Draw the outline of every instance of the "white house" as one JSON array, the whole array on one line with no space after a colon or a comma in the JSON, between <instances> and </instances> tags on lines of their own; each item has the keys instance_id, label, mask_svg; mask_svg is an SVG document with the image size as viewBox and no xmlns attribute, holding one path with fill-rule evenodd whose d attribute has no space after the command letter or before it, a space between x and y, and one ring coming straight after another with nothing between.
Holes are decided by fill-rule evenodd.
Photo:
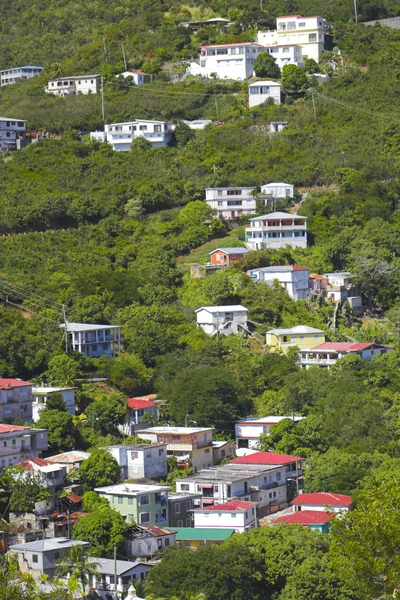
<instances>
[{"instance_id":1,"label":"white house","mask_svg":"<svg viewBox=\"0 0 400 600\"><path fill-rule=\"evenodd\" d=\"M301 457L293 456L271 452L251 451L251 449L247 455L247 453L240 457L234 459L230 461L230 464L241 464L265 466L276 466L281 465L285 466L285 472L286 480L301 478L303 474L303 463L305 459Z\"/></svg>"},{"instance_id":2,"label":"white house","mask_svg":"<svg viewBox=\"0 0 400 600\"><path fill-rule=\"evenodd\" d=\"M9 424L13 423L15 419L21 419L25 422L32 422L32 383L18 379L4 378L0 378L0 423L4 423Z\"/></svg>"},{"instance_id":3,"label":"white house","mask_svg":"<svg viewBox=\"0 0 400 600\"><path fill-rule=\"evenodd\" d=\"M375 356L392 352L393 346L386 346L373 343L345 342L326 342L309 349L301 349L298 353L298 363L301 368L308 368L312 366L324 367L329 369L339 359L349 355L359 356L365 360L371 360Z\"/></svg>"},{"instance_id":4,"label":"white house","mask_svg":"<svg viewBox=\"0 0 400 600\"><path fill-rule=\"evenodd\" d=\"M96 357L103 356L114 357L120 355L120 326L95 324L77 323L67 322L68 347L72 351L76 351L90 357ZM65 324L61 324L60 327L65 329Z\"/></svg>"},{"instance_id":5,"label":"white house","mask_svg":"<svg viewBox=\"0 0 400 600\"><path fill-rule=\"evenodd\" d=\"M209 125L212 124L212 120L206 119L199 119L191 121L182 119L182 122L186 124L191 130L202 130Z\"/></svg>"},{"instance_id":6,"label":"white house","mask_svg":"<svg viewBox=\"0 0 400 600\"><path fill-rule=\"evenodd\" d=\"M259 81L249 84L248 88L249 98L249 108L260 105L265 102L271 97L276 105L281 103L281 86L279 82L264 80L266 81Z\"/></svg>"},{"instance_id":7,"label":"white house","mask_svg":"<svg viewBox=\"0 0 400 600\"><path fill-rule=\"evenodd\" d=\"M286 183L279 182L277 183L273 182L268 184L261 186L261 193L272 197L275 199L284 199L288 197L293 199L294 195L294 185Z\"/></svg>"},{"instance_id":8,"label":"white house","mask_svg":"<svg viewBox=\"0 0 400 600\"><path fill-rule=\"evenodd\" d=\"M209 506L205 508L198 508L194 510L194 526L196 529L201 528L218 528L229 529L233 528L236 532L241 533L249 530L257 526L256 509L257 504L255 502L237 501L234 500L223 504Z\"/></svg>"},{"instance_id":9,"label":"white house","mask_svg":"<svg viewBox=\"0 0 400 600\"><path fill-rule=\"evenodd\" d=\"M4 424L0 424L0 468L4 468L10 465L14 465L27 458L40 457L42 453L48 449L48 437L46 429L34 429L30 427Z\"/></svg>"},{"instance_id":10,"label":"white house","mask_svg":"<svg viewBox=\"0 0 400 600\"><path fill-rule=\"evenodd\" d=\"M0 70L0 87L3 86L13 84L17 81L21 79L29 79L41 74L43 70L43 67L37 66L23 66L10 69Z\"/></svg>"},{"instance_id":11,"label":"white house","mask_svg":"<svg viewBox=\"0 0 400 600\"><path fill-rule=\"evenodd\" d=\"M21 149L26 144L26 120L18 120L14 118L4 117L0 117L0 151L11 151Z\"/></svg>"},{"instance_id":12,"label":"white house","mask_svg":"<svg viewBox=\"0 0 400 600\"><path fill-rule=\"evenodd\" d=\"M201 502L203 507L207 507L211 505L219 505L234 500L257 502L259 515L262 516L271 512L273 507L284 506L287 500L286 465L280 464L261 465L257 464L236 464L230 463L205 470L176 481L177 492L186 492L190 494L202 494Z\"/></svg>"},{"instance_id":13,"label":"white house","mask_svg":"<svg viewBox=\"0 0 400 600\"><path fill-rule=\"evenodd\" d=\"M45 92L62 97L69 95L80 94L86 95L91 94L97 94L100 90L101 75L97 74L92 75L88 75L64 77L57 78L49 80Z\"/></svg>"},{"instance_id":14,"label":"white house","mask_svg":"<svg viewBox=\"0 0 400 600\"><path fill-rule=\"evenodd\" d=\"M157 421L157 407L158 403L153 400L158 396L155 394L151 394L146 396L131 398L127 399L128 410L124 424L120 425L119 428L125 435L134 435L136 430L146 423L145 415L151 416L154 423ZM147 421L148 425L152 422Z\"/></svg>"},{"instance_id":15,"label":"white house","mask_svg":"<svg viewBox=\"0 0 400 600\"><path fill-rule=\"evenodd\" d=\"M64 402L67 411L71 416L75 415L75 387L70 387L32 386L32 393L33 405L32 418L35 423L39 418L41 410L46 406L48 399L55 395L59 394Z\"/></svg>"},{"instance_id":16,"label":"white house","mask_svg":"<svg viewBox=\"0 0 400 600\"><path fill-rule=\"evenodd\" d=\"M104 132L98 131L90 133L90 138L97 141L106 142L110 143L115 151L125 151L130 150L132 142L139 137L143 137L149 141L153 147L163 147L167 146L171 139L173 129L171 125L163 121L139 120L126 122L109 124L104 126Z\"/></svg>"},{"instance_id":17,"label":"white house","mask_svg":"<svg viewBox=\"0 0 400 600\"><path fill-rule=\"evenodd\" d=\"M132 581L145 580L149 571L154 564L141 561L135 561L117 560L94 557L89 557L89 562L95 563L97 574L91 576L92 587L100 596L101 600L106 600L111 597L117 598L120 594L114 596L114 590L117 589L123 596L127 593ZM116 573L117 579L115 584L115 575ZM134 600L135 596L131 598Z\"/></svg>"},{"instance_id":18,"label":"white house","mask_svg":"<svg viewBox=\"0 0 400 600\"><path fill-rule=\"evenodd\" d=\"M143 85L145 82L145 75L147 74L141 71L125 71L119 75L125 78L123 79L127 79L128 77L132 78L134 84L139 85Z\"/></svg>"},{"instance_id":19,"label":"white house","mask_svg":"<svg viewBox=\"0 0 400 600\"><path fill-rule=\"evenodd\" d=\"M263 51L271 54L275 60L277 65L282 69L285 65L290 64L295 64L296 66L303 67L304 63L302 55L302 50L300 46L293 44L288 43L286 44L277 44L266 46L264 46Z\"/></svg>"},{"instance_id":20,"label":"white house","mask_svg":"<svg viewBox=\"0 0 400 600\"><path fill-rule=\"evenodd\" d=\"M272 285L274 281L277 281L282 288L288 293L290 297L296 300L306 299L309 294L309 269L307 268L293 265L285 265L283 266L273 266L249 270L247 273L253 279L261 283L265 283Z\"/></svg>"},{"instance_id":21,"label":"white house","mask_svg":"<svg viewBox=\"0 0 400 600\"><path fill-rule=\"evenodd\" d=\"M200 64L194 63L190 63L189 72L193 75L199 75L203 77L208 78L214 74L221 79L230 79L243 80L253 76L254 62L258 55L262 50L259 44L251 42L242 42L240 43L233 43L210 45L202 45L200 48Z\"/></svg>"},{"instance_id":22,"label":"white house","mask_svg":"<svg viewBox=\"0 0 400 600\"><path fill-rule=\"evenodd\" d=\"M213 336L219 334L226 335L239 333L247 330L248 309L240 305L235 305L231 306L219 306L209 307L211 306L202 307L196 310L197 326L202 328L207 334Z\"/></svg>"},{"instance_id":23,"label":"white house","mask_svg":"<svg viewBox=\"0 0 400 600\"><path fill-rule=\"evenodd\" d=\"M324 50L326 21L320 16L303 17L300 15L293 15L291 16L281 16L276 19L277 29L273 31L259 31L257 37L257 42L264 46L280 45L284 44L296 45L301 48L303 61L310 57L318 63Z\"/></svg>"},{"instance_id":24,"label":"white house","mask_svg":"<svg viewBox=\"0 0 400 600\"><path fill-rule=\"evenodd\" d=\"M49 489L54 500L56 492L63 487L67 470L65 466L38 457L36 458L28 458L17 464L24 469L23 477L28 478L32 475L39 474L42 485Z\"/></svg>"},{"instance_id":25,"label":"white house","mask_svg":"<svg viewBox=\"0 0 400 600\"><path fill-rule=\"evenodd\" d=\"M115 458L121 468L121 481L128 479L138 479L142 478L155 479L165 478L168 472L167 457L167 444L156 443L154 444L137 444L115 445L107 447L108 452Z\"/></svg>"},{"instance_id":26,"label":"white house","mask_svg":"<svg viewBox=\"0 0 400 600\"><path fill-rule=\"evenodd\" d=\"M270 133L279 133L288 125L288 121L271 121L269 128Z\"/></svg>"},{"instance_id":27,"label":"white house","mask_svg":"<svg viewBox=\"0 0 400 600\"><path fill-rule=\"evenodd\" d=\"M158 443L167 444L167 454L177 460L178 466L183 468L190 467L196 473L198 469L210 467L213 465L212 427L183 427L157 426L135 431L140 438L150 441L153 444Z\"/></svg>"},{"instance_id":28,"label":"white house","mask_svg":"<svg viewBox=\"0 0 400 600\"><path fill-rule=\"evenodd\" d=\"M307 248L307 218L302 216L294 215L283 212L274 212L250 219L250 227L246 227L246 247L250 250L269 249L282 248L287 246L303 248Z\"/></svg>"},{"instance_id":29,"label":"white house","mask_svg":"<svg viewBox=\"0 0 400 600\"><path fill-rule=\"evenodd\" d=\"M261 435L264 434L269 435L270 427L285 419L289 419L296 423L297 423L305 417L299 416L266 416L260 418L246 417L235 423L235 431L236 445L238 449L243 448L256 449Z\"/></svg>"},{"instance_id":30,"label":"white house","mask_svg":"<svg viewBox=\"0 0 400 600\"><path fill-rule=\"evenodd\" d=\"M307 493L298 495L291 503L293 507L294 511L310 510L317 511L343 512L347 512L351 511L353 502L352 497L348 495L339 494L327 492L319 492L315 493Z\"/></svg>"},{"instance_id":31,"label":"white house","mask_svg":"<svg viewBox=\"0 0 400 600\"><path fill-rule=\"evenodd\" d=\"M214 211L217 217L221 217L228 219L256 213L256 199L253 194L256 186L251 187L208 188L205 189L207 205Z\"/></svg>"},{"instance_id":32,"label":"white house","mask_svg":"<svg viewBox=\"0 0 400 600\"><path fill-rule=\"evenodd\" d=\"M124 546L125 550L130 554L136 557L142 558L151 558L166 548L171 546L175 543L176 535L174 531L151 525L135 525L127 528L124 534L125 541Z\"/></svg>"},{"instance_id":33,"label":"white house","mask_svg":"<svg viewBox=\"0 0 400 600\"><path fill-rule=\"evenodd\" d=\"M17 555L20 570L24 573L28 573L38 580L42 575L55 576L59 559L74 546L80 546L88 548L90 543L84 541L70 540L64 537L57 537L55 538L46 538L38 541L10 546L9 551L11 555Z\"/></svg>"}]
</instances>

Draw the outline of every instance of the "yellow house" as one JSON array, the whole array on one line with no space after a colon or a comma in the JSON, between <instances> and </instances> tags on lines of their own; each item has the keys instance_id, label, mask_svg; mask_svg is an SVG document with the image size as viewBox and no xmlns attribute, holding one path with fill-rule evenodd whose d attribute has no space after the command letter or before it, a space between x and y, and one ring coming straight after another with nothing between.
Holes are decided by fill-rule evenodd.
<instances>
[{"instance_id":1,"label":"yellow house","mask_svg":"<svg viewBox=\"0 0 400 600\"><path fill-rule=\"evenodd\" d=\"M287 352L289 348L296 346L302 349L310 349L325 342L325 332L321 330L303 325L300 325L295 327L286 329L272 329L266 333L266 344L272 349L280 348L283 352Z\"/></svg>"}]
</instances>

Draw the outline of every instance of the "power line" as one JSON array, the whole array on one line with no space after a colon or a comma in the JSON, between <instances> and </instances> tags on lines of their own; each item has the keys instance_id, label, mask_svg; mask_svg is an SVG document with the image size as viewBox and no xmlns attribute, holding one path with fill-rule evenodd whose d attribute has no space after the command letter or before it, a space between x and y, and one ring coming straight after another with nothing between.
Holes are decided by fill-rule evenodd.
<instances>
[{"instance_id":1,"label":"power line","mask_svg":"<svg viewBox=\"0 0 400 600\"><path fill-rule=\"evenodd\" d=\"M62 310L63 306L61 303L55 302L44 297L36 293L23 288L23 287L16 284L10 284L4 280L0 279L0 288L3 288L2 292L3 291L13 295L21 299L25 299L30 300L34 302L48 305L47 308L54 310ZM32 299L32 297L37 299Z\"/></svg>"},{"instance_id":2,"label":"power line","mask_svg":"<svg viewBox=\"0 0 400 600\"><path fill-rule=\"evenodd\" d=\"M322 100L342 108L345 108L352 111L357 112L378 118L390 121L400 122L400 119L392 117L373 111L366 110L344 102L319 93L312 89L312 98L316 97Z\"/></svg>"}]
</instances>

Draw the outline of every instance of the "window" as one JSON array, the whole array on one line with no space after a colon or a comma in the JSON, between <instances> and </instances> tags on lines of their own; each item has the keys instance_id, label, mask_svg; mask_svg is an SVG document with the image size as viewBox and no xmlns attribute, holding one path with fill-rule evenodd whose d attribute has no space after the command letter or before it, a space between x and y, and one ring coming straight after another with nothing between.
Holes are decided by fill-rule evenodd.
<instances>
[{"instance_id":1,"label":"window","mask_svg":"<svg viewBox=\"0 0 400 600\"><path fill-rule=\"evenodd\" d=\"M133 497L128 497L128 505L133 505Z\"/></svg>"},{"instance_id":2,"label":"window","mask_svg":"<svg viewBox=\"0 0 400 600\"><path fill-rule=\"evenodd\" d=\"M16 441L14 438L12 441L12 445L15 446L16 445Z\"/></svg>"},{"instance_id":3,"label":"window","mask_svg":"<svg viewBox=\"0 0 400 600\"><path fill-rule=\"evenodd\" d=\"M207 50L207 56L214 56L216 53L215 49L211 49Z\"/></svg>"},{"instance_id":4,"label":"window","mask_svg":"<svg viewBox=\"0 0 400 600\"><path fill-rule=\"evenodd\" d=\"M147 126L145 125L141 126L139 126L139 130L143 131L147 131Z\"/></svg>"},{"instance_id":5,"label":"window","mask_svg":"<svg viewBox=\"0 0 400 600\"><path fill-rule=\"evenodd\" d=\"M204 454L209 454L210 453L210 449L208 448L207 449L206 448L204 452L206 453Z\"/></svg>"},{"instance_id":6,"label":"window","mask_svg":"<svg viewBox=\"0 0 400 600\"><path fill-rule=\"evenodd\" d=\"M276 495L276 492L273 492L273 496L275 499Z\"/></svg>"},{"instance_id":7,"label":"window","mask_svg":"<svg viewBox=\"0 0 400 600\"><path fill-rule=\"evenodd\" d=\"M142 513L140 516L140 522L141 524L148 523L150 520L150 513Z\"/></svg>"},{"instance_id":8,"label":"window","mask_svg":"<svg viewBox=\"0 0 400 600\"><path fill-rule=\"evenodd\" d=\"M280 481L281 479L281 472L277 472L276 475L276 481Z\"/></svg>"},{"instance_id":9,"label":"window","mask_svg":"<svg viewBox=\"0 0 400 600\"><path fill-rule=\"evenodd\" d=\"M8 442L4 441L4 447L7 447L7 443Z\"/></svg>"},{"instance_id":10,"label":"window","mask_svg":"<svg viewBox=\"0 0 400 600\"><path fill-rule=\"evenodd\" d=\"M218 54L216 55L227 55L228 53L228 49L226 48L219 48L216 53Z\"/></svg>"},{"instance_id":11,"label":"window","mask_svg":"<svg viewBox=\"0 0 400 600\"><path fill-rule=\"evenodd\" d=\"M159 456L160 456L164 453L164 449L159 449Z\"/></svg>"},{"instance_id":12,"label":"window","mask_svg":"<svg viewBox=\"0 0 400 600\"><path fill-rule=\"evenodd\" d=\"M180 514L180 504L179 502L175 504L175 514Z\"/></svg>"},{"instance_id":13,"label":"window","mask_svg":"<svg viewBox=\"0 0 400 600\"><path fill-rule=\"evenodd\" d=\"M223 201L218 201L218 206L223 206Z\"/></svg>"},{"instance_id":14,"label":"window","mask_svg":"<svg viewBox=\"0 0 400 600\"><path fill-rule=\"evenodd\" d=\"M252 515L254 515L255 511L254 506L252 509Z\"/></svg>"},{"instance_id":15,"label":"window","mask_svg":"<svg viewBox=\"0 0 400 600\"><path fill-rule=\"evenodd\" d=\"M191 510L191 501L189 500L190 501L186 501L186 509L187 511Z\"/></svg>"},{"instance_id":16,"label":"window","mask_svg":"<svg viewBox=\"0 0 400 600\"><path fill-rule=\"evenodd\" d=\"M150 499L149 495L144 495L139 497L139 505L141 506L150 504Z\"/></svg>"},{"instance_id":17,"label":"window","mask_svg":"<svg viewBox=\"0 0 400 600\"><path fill-rule=\"evenodd\" d=\"M18 122L18 126L20 127L24 127L24 123L22 122Z\"/></svg>"},{"instance_id":18,"label":"window","mask_svg":"<svg viewBox=\"0 0 400 600\"><path fill-rule=\"evenodd\" d=\"M200 62L200 66L204 68L206 67L206 60L201 60Z\"/></svg>"},{"instance_id":19,"label":"window","mask_svg":"<svg viewBox=\"0 0 400 600\"><path fill-rule=\"evenodd\" d=\"M60 552L55 552L54 557L55 560L58 560L60 557Z\"/></svg>"},{"instance_id":20,"label":"window","mask_svg":"<svg viewBox=\"0 0 400 600\"><path fill-rule=\"evenodd\" d=\"M209 513L204 513L204 517L207 518L209 517Z\"/></svg>"},{"instance_id":21,"label":"window","mask_svg":"<svg viewBox=\"0 0 400 600\"><path fill-rule=\"evenodd\" d=\"M231 518L236 518L237 514L236 516L236 513L231 513Z\"/></svg>"},{"instance_id":22,"label":"window","mask_svg":"<svg viewBox=\"0 0 400 600\"><path fill-rule=\"evenodd\" d=\"M122 504L123 502L123 498L122 496L118 496L118 504Z\"/></svg>"},{"instance_id":23,"label":"window","mask_svg":"<svg viewBox=\"0 0 400 600\"><path fill-rule=\"evenodd\" d=\"M246 521L248 518L248 514L249 513L245 512L245 517Z\"/></svg>"},{"instance_id":24,"label":"window","mask_svg":"<svg viewBox=\"0 0 400 600\"><path fill-rule=\"evenodd\" d=\"M260 93L264 95L269 94L270 90L270 88L265 86L264 86L260 88Z\"/></svg>"},{"instance_id":25,"label":"window","mask_svg":"<svg viewBox=\"0 0 400 600\"><path fill-rule=\"evenodd\" d=\"M34 563L38 563L38 555L34 554L32 556L32 562Z\"/></svg>"},{"instance_id":26,"label":"window","mask_svg":"<svg viewBox=\"0 0 400 600\"><path fill-rule=\"evenodd\" d=\"M189 491L190 488L189 484L181 484L181 491Z\"/></svg>"},{"instance_id":27,"label":"window","mask_svg":"<svg viewBox=\"0 0 400 600\"><path fill-rule=\"evenodd\" d=\"M287 30L291 30L296 29L296 23L294 22L288 22L287 25Z\"/></svg>"},{"instance_id":28,"label":"window","mask_svg":"<svg viewBox=\"0 0 400 600\"><path fill-rule=\"evenodd\" d=\"M90 83L93 84L94 82L94 80L91 80Z\"/></svg>"},{"instance_id":29,"label":"window","mask_svg":"<svg viewBox=\"0 0 400 600\"><path fill-rule=\"evenodd\" d=\"M161 125L155 125L154 128L154 132L161 132L162 130Z\"/></svg>"},{"instance_id":30,"label":"window","mask_svg":"<svg viewBox=\"0 0 400 600\"><path fill-rule=\"evenodd\" d=\"M230 201L227 201L227 206L242 206L242 201L240 200L234 200Z\"/></svg>"},{"instance_id":31,"label":"window","mask_svg":"<svg viewBox=\"0 0 400 600\"><path fill-rule=\"evenodd\" d=\"M281 52L285 53L289 53L290 49L289 51L289 48L283 48L283 51Z\"/></svg>"},{"instance_id":32,"label":"window","mask_svg":"<svg viewBox=\"0 0 400 600\"><path fill-rule=\"evenodd\" d=\"M92 344L91 348L92 350L92 352L97 352L97 344Z\"/></svg>"},{"instance_id":33,"label":"window","mask_svg":"<svg viewBox=\"0 0 400 600\"><path fill-rule=\"evenodd\" d=\"M311 33L313 34L309 34L308 38L309 38L308 42L316 42L317 40L317 34L315 33Z\"/></svg>"},{"instance_id":34,"label":"window","mask_svg":"<svg viewBox=\"0 0 400 600\"><path fill-rule=\"evenodd\" d=\"M170 541L168 537L166 537L165 540L164 544L166 548L167 547L170 545Z\"/></svg>"},{"instance_id":35,"label":"window","mask_svg":"<svg viewBox=\"0 0 400 600\"><path fill-rule=\"evenodd\" d=\"M256 86L252 86L251 88L250 86L250 93L251 95L255 95L260 93L260 88Z\"/></svg>"},{"instance_id":36,"label":"window","mask_svg":"<svg viewBox=\"0 0 400 600\"><path fill-rule=\"evenodd\" d=\"M242 191L240 190L227 190L227 195L230 196L237 195L241 195L242 193Z\"/></svg>"},{"instance_id":37,"label":"window","mask_svg":"<svg viewBox=\"0 0 400 600\"><path fill-rule=\"evenodd\" d=\"M304 22L299 22L298 25L299 28L303 28L306 27L306 23Z\"/></svg>"}]
</instances>

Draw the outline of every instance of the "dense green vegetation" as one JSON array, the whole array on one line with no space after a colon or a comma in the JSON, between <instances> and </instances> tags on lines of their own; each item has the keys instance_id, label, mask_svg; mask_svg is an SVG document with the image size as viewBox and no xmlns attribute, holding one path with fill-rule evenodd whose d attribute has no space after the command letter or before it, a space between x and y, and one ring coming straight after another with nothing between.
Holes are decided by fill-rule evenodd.
<instances>
[{"instance_id":1,"label":"dense green vegetation","mask_svg":"<svg viewBox=\"0 0 400 600\"><path fill-rule=\"evenodd\" d=\"M299 371L293 354L268 353L261 342L266 331L275 326L311 325L325 330L328 339L396 343L400 285L399 138L400 32L380 27L369 28L351 23L353 3L273 0L263 12L257 1L201 1L196 8L182 7L173 1L75 4L0 0L0 67L23 63L45 65L45 75L0 90L0 113L27 119L31 129L51 132L53 136L0 159L0 295L32 311L28 314L4 304L0 308L0 374L77 386L78 416L71 418L58 400L43 410L37 426L48 428L51 453L76 448L95 450L90 459L69 478L82 484L87 515L74 527L73 538L90 540L94 552L106 557L122 545L123 519L92 492L94 487L119 480L116 461L99 448L115 442L134 441L118 431L127 414L126 397L155 392L166 401L159 421L182 425L188 421L215 427L216 435L234 435L234 420L247 414L304 415L298 426L285 419L260 440L260 448L305 456L305 490L354 494L358 510L339 523L332 538L296 528L262 529L234 537L222 547L202 548L197 554L172 548L150 575L150 592L158 597L205 592L207 600L244 598L264 600L360 600L392 597L399 586L395 521L398 510L400 357L397 351L367 363L356 357L342 359L330 370ZM285 103L246 109L247 83L187 80L172 84L167 78L185 67L169 63L196 57L199 43L254 39L257 26L271 27L276 14L321 14L330 20L343 60L329 54L321 68L335 64L335 75L323 86L307 81L304 72L287 68L282 75ZM298 213L308 217L309 248L251 252L241 262L201 280L190 277L188 263L205 260L211 246L244 244L244 222L237 227L213 217L204 200L204 187L234 185L259 186L271 181L290 181L305 194ZM167 119L178 123L172 147L153 149L141 139L128 152L114 153L111 148L76 133L102 127L100 96L50 97L43 90L48 74L99 71L105 78L105 105L107 122L145 117ZM307 266L314 272L350 270L365 300L369 319L357 319L345 304L333 329L333 302L294 301L279 287L258 285L245 274L249 268L289 263ZM122 325L122 356L113 360L65 356L62 330L63 306L70 321L113 323ZM211 338L196 328L194 311L201 306L240 303L247 307L254 337ZM43 496L43 489L34 478L23 490L13 470L2 481L10 489L4 501L20 513ZM228 16L234 23L225 35L212 28L194 35L176 25L182 20L214 15ZM122 70L122 41L130 68L142 68L156 77L141 88L123 86L114 76ZM390 16L399 12L395 0L358 1L360 19ZM220 122L193 133L180 119L209 118ZM90 385L83 380L86 373L95 371L108 378L108 385ZM279 136L269 134L268 123L284 119L290 123ZM15 597L15 571L4 564L2 578L11 572L8 598ZM167 482L173 483L177 474L172 463Z\"/></svg>"}]
</instances>

